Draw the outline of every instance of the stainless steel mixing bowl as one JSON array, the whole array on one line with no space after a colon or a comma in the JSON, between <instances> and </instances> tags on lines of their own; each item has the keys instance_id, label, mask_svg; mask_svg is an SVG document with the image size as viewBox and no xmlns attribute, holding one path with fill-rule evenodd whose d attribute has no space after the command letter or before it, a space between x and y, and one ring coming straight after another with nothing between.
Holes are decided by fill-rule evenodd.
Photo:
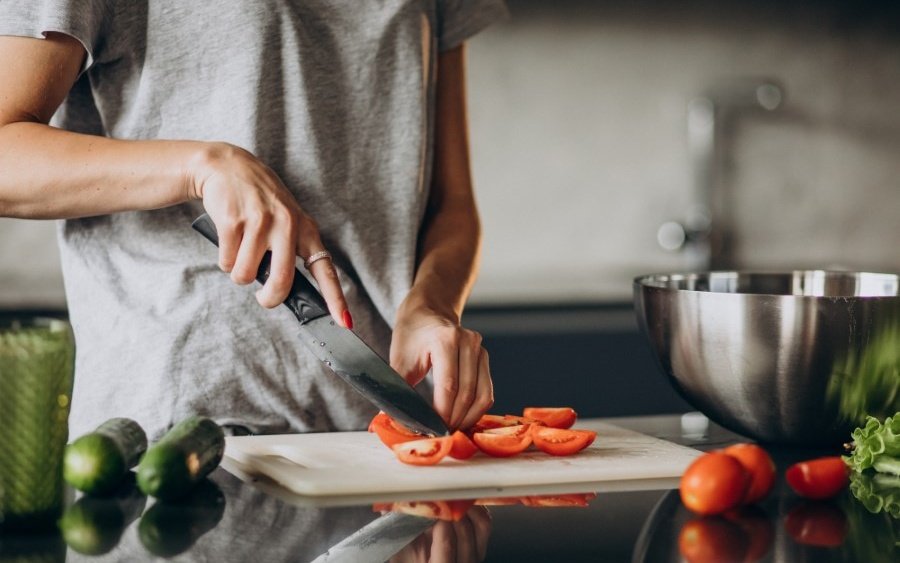
<instances>
[{"instance_id":1,"label":"stainless steel mixing bowl","mask_svg":"<svg viewBox=\"0 0 900 563\"><path fill-rule=\"evenodd\" d=\"M900 276L891 274L799 271L787 273L724 272L638 276L634 281L635 306L639 324L649 341L661 368L685 399L713 420L730 429L764 442L810 446L829 446L849 441L849 431L870 415L882 417L900 411Z\"/></svg>"}]
</instances>

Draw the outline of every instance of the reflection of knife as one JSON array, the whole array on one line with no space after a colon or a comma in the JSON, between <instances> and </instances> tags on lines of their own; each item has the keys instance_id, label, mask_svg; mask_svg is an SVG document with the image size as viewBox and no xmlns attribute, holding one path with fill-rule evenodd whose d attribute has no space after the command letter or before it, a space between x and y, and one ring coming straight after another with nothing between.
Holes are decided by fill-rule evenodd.
<instances>
[{"instance_id":1,"label":"reflection of knife","mask_svg":"<svg viewBox=\"0 0 900 563\"><path fill-rule=\"evenodd\" d=\"M392 512L381 516L343 540L315 559L312 563L381 563L389 559L435 524L436 520Z\"/></svg>"},{"instance_id":2,"label":"reflection of knife","mask_svg":"<svg viewBox=\"0 0 900 563\"><path fill-rule=\"evenodd\" d=\"M426 401L393 369L350 330L337 326L328 313L326 304L320 294L300 272L295 270L294 280L289 294L284 303L299 321L301 339L316 357L381 410L411 429L430 435L448 435L449 431L443 421ZM207 214L203 214L193 222L192 227L217 246L218 239L214 223ZM264 284L269 274L270 253L266 252L256 276L257 281Z\"/></svg>"}]
</instances>

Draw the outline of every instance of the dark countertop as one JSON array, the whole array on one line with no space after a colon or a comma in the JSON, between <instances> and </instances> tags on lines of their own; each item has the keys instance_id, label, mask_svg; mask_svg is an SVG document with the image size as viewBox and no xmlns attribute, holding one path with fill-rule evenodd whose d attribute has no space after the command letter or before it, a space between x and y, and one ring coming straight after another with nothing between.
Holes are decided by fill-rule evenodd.
<instances>
[{"instance_id":1,"label":"dark countertop","mask_svg":"<svg viewBox=\"0 0 900 563\"><path fill-rule=\"evenodd\" d=\"M462 503L409 503L406 507L468 510L460 521L438 523L412 516L393 514L376 522L381 515L372 505L320 507L289 502L270 485L245 483L220 467L194 497L176 505L156 504L127 489L119 499L80 499L70 510L66 538L72 544L104 553L88 556L68 547L60 534L0 536L0 561L144 561L162 556L179 561L311 561L332 549L326 561L350 561L363 563L389 557L378 551L412 542L395 561L443 561L440 555L457 554L448 560L477 560L483 552L485 561L680 561L679 536L699 534L708 556L704 561L728 560L727 553L749 561L899 561L900 547L893 545L900 523L866 511L848 492L833 501L813 503L796 498L780 478L787 464L828 452L769 448L780 469L775 492L760 505L728 518L695 518L680 504L674 479L667 490L614 490L585 496L561 495L525 501L531 505L588 502L588 506L529 506L525 504L473 506ZM703 435L683 435L678 415L609 419L614 424L701 449L710 449L739 439L713 424ZM373 543L364 531L353 539L365 548L342 559L336 546L363 528L370 530L383 524L393 531L394 542Z\"/></svg>"}]
</instances>

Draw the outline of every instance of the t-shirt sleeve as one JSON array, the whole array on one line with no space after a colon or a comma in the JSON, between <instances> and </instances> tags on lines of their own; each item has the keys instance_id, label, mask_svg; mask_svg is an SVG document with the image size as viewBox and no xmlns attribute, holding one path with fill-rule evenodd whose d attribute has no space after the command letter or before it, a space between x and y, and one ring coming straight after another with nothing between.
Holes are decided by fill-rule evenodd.
<instances>
[{"instance_id":1,"label":"t-shirt sleeve","mask_svg":"<svg viewBox=\"0 0 900 563\"><path fill-rule=\"evenodd\" d=\"M87 54L83 70L88 69L96 60L100 49L105 25L110 8L109 4L110 0L0 0L0 35L43 38L50 32L66 34L78 40L84 47Z\"/></svg>"},{"instance_id":2,"label":"t-shirt sleeve","mask_svg":"<svg viewBox=\"0 0 900 563\"><path fill-rule=\"evenodd\" d=\"M509 14L504 0L438 0L438 45L439 51L446 51L457 46L495 22L506 19Z\"/></svg>"}]
</instances>

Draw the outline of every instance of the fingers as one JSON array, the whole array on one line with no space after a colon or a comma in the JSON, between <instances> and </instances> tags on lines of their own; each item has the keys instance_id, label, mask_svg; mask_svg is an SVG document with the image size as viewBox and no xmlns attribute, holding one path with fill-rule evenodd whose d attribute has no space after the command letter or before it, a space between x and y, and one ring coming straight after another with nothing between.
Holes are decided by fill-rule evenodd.
<instances>
[{"instance_id":1,"label":"fingers","mask_svg":"<svg viewBox=\"0 0 900 563\"><path fill-rule=\"evenodd\" d=\"M290 291L295 271L296 254L295 250L296 230L294 226L289 224L285 229L284 235L274 239L271 245L271 256L269 268L269 275L262 289L257 292L256 296L258 301L263 307L272 308L277 306L283 302Z\"/></svg>"},{"instance_id":2,"label":"fingers","mask_svg":"<svg viewBox=\"0 0 900 563\"><path fill-rule=\"evenodd\" d=\"M451 428L458 428L467 416L476 396L476 390L479 374L479 358L481 351L481 337L478 333L470 331L464 331L459 339L459 354L457 391L454 401L450 422Z\"/></svg>"},{"instance_id":3,"label":"fingers","mask_svg":"<svg viewBox=\"0 0 900 563\"><path fill-rule=\"evenodd\" d=\"M231 273L234 267L241 242L243 231L243 225L233 220L221 220L217 228L219 243L219 265L220 269L227 273Z\"/></svg>"},{"instance_id":4,"label":"fingers","mask_svg":"<svg viewBox=\"0 0 900 563\"><path fill-rule=\"evenodd\" d=\"M459 350L455 341L448 337L440 340L431 352L431 360L434 379L434 409L442 418L451 430L455 428L452 418L458 388L459 358Z\"/></svg>"},{"instance_id":5,"label":"fingers","mask_svg":"<svg viewBox=\"0 0 900 563\"><path fill-rule=\"evenodd\" d=\"M484 560L486 556L488 542L492 528L490 513L484 506L474 506L467 512L466 517L471 521L474 533L475 547L476 556L474 560L479 562Z\"/></svg>"},{"instance_id":6,"label":"fingers","mask_svg":"<svg viewBox=\"0 0 900 563\"><path fill-rule=\"evenodd\" d=\"M482 561L480 559L476 559L477 547L475 539L475 532L472 523L467 517L463 517L458 521L453 523L456 540L456 560L458 563Z\"/></svg>"},{"instance_id":7,"label":"fingers","mask_svg":"<svg viewBox=\"0 0 900 563\"><path fill-rule=\"evenodd\" d=\"M231 271L231 280L240 285L246 285L255 280L259 265L265 252L268 248L268 242L265 237L266 233L262 230L267 227L263 219L259 219L252 225L246 223L234 265Z\"/></svg>"},{"instance_id":8,"label":"fingers","mask_svg":"<svg viewBox=\"0 0 900 563\"><path fill-rule=\"evenodd\" d=\"M457 563L457 539L455 529L451 522L443 521L439 521L431 528L432 539L429 563Z\"/></svg>"},{"instance_id":9,"label":"fingers","mask_svg":"<svg viewBox=\"0 0 900 563\"><path fill-rule=\"evenodd\" d=\"M345 328L352 329L353 323L343 291L340 284L340 278L332 260L328 258L321 258L309 265L308 269L318 285L319 291L326 303L330 314L335 321ZM308 257L325 250L317 232L310 233L305 237L301 236L298 253L304 260Z\"/></svg>"},{"instance_id":10,"label":"fingers","mask_svg":"<svg viewBox=\"0 0 900 563\"><path fill-rule=\"evenodd\" d=\"M478 358L477 381L475 385L474 400L467 411L459 426L461 429L467 429L475 425L481 416L490 410L494 402L493 386L490 372L488 351L480 346L480 353Z\"/></svg>"}]
</instances>

